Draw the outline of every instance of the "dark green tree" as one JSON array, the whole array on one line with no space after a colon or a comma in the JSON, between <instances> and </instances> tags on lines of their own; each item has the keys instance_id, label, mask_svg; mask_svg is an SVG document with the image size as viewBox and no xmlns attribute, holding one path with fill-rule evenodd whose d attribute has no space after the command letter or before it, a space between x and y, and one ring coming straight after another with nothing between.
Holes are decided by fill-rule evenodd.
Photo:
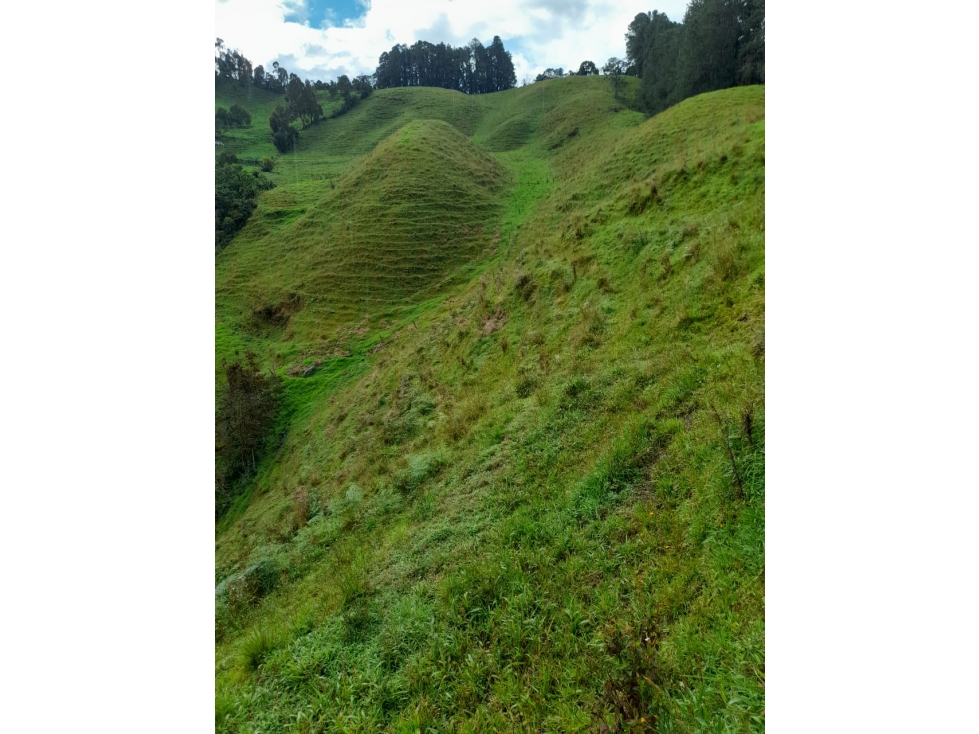
<instances>
[{"instance_id":1,"label":"dark green tree","mask_svg":"<svg viewBox=\"0 0 979 734\"><path fill-rule=\"evenodd\" d=\"M615 57L611 57L602 68L603 73L609 77L609 81L612 87L615 98L618 99L620 92L624 85L624 81L623 77L627 68L627 63Z\"/></svg>"},{"instance_id":2,"label":"dark green tree","mask_svg":"<svg viewBox=\"0 0 979 734\"><path fill-rule=\"evenodd\" d=\"M276 148L282 153L286 153L292 151L298 138L298 132L292 127L291 123L294 118L291 115L284 107L277 106L270 115L269 123L273 136L273 142Z\"/></svg>"},{"instance_id":3,"label":"dark green tree","mask_svg":"<svg viewBox=\"0 0 979 734\"><path fill-rule=\"evenodd\" d=\"M236 52L235 55L236 73L235 77L241 86L246 86L252 83L253 75L252 65L249 60L242 55Z\"/></svg>"},{"instance_id":4,"label":"dark green tree","mask_svg":"<svg viewBox=\"0 0 979 734\"><path fill-rule=\"evenodd\" d=\"M351 83L352 90L359 94L361 99L364 99L370 95L373 90L373 86L371 76L363 74L354 78Z\"/></svg>"},{"instance_id":5,"label":"dark green tree","mask_svg":"<svg viewBox=\"0 0 979 734\"><path fill-rule=\"evenodd\" d=\"M222 107L217 107L215 115L215 124L217 132L222 132L228 129L232 126L229 111Z\"/></svg>"},{"instance_id":6,"label":"dark green tree","mask_svg":"<svg viewBox=\"0 0 979 734\"><path fill-rule=\"evenodd\" d=\"M281 80L279 73L280 68L278 62L273 62L273 67L272 71L266 71L264 88L275 93L283 93L285 89ZM287 78L289 73L282 69L283 75Z\"/></svg>"},{"instance_id":7,"label":"dark green tree","mask_svg":"<svg viewBox=\"0 0 979 734\"><path fill-rule=\"evenodd\" d=\"M344 99L349 98L353 90L352 84L349 78L345 75L340 75L337 80L337 87L339 95Z\"/></svg>"},{"instance_id":8,"label":"dark green tree","mask_svg":"<svg viewBox=\"0 0 979 734\"><path fill-rule=\"evenodd\" d=\"M337 80L337 91L343 103L341 108L341 112L345 112L351 108L354 103L352 98L353 88L352 83L346 75L341 75Z\"/></svg>"},{"instance_id":9,"label":"dark green tree","mask_svg":"<svg viewBox=\"0 0 979 734\"><path fill-rule=\"evenodd\" d=\"M273 144L280 153L287 153L294 150L298 139L298 131L290 125L286 125L276 130L273 134Z\"/></svg>"},{"instance_id":10,"label":"dark green tree","mask_svg":"<svg viewBox=\"0 0 979 734\"><path fill-rule=\"evenodd\" d=\"M551 79L564 77L564 69L560 67L558 68L548 68L540 74L538 74L534 81L537 82L545 81Z\"/></svg>"},{"instance_id":11,"label":"dark green tree","mask_svg":"<svg viewBox=\"0 0 979 734\"><path fill-rule=\"evenodd\" d=\"M468 58L463 59L464 83L463 91L472 94L481 94L489 91L489 74L490 70L489 55L487 50L477 38L473 38L465 48L468 52Z\"/></svg>"},{"instance_id":12,"label":"dark green tree","mask_svg":"<svg viewBox=\"0 0 979 734\"><path fill-rule=\"evenodd\" d=\"M216 515L221 516L234 497L234 488L241 480L253 474L259 460L268 448L281 401L282 379L270 371L266 373L260 369L256 353L246 352L244 357L223 365L226 379L226 386L220 398L216 416L216 463L218 468L216 486Z\"/></svg>"},{"instance_id":13,"label":"dark green tree","mask_svg":"<svg viewBox=\"0 0 979 734\"><path fill-rule=\"evenodd\" d=\"M228 62L227 52L222 39L217 38L215 44L215 74L217 79L226 78L231 78L231 69Z\"/></svg>"},{"instance_id":14,"label":"dark green tree","mask_svg":"<svg viewBox=\"0 0 979 734\"><path fill-rule=\"evenodd\" d=\"M684 17L682 38L679 51L678 64L680 95L682 99L706 92L735 86L737 78L738 8L734 0L691 0Z\"/></svg>"},{"instance_id":15,"label":"dark green tree","mask_svg":"<svg viewBox=\"0 0 979 734\"><path fill-rule=\"evenodd\" d=\"M641 84L636 98L640 105L647 113L654 114L681 100L678 80L678 57L683 28L680 24L670 21L665 14L655 11L649 15L649 21L641 33L646 47L641 51Z\"/></svg>"},{"instance_id":16,"label":"dark green tree","mask_svg":"<svg viewBox=\"0 0 979 734\"><path fill-rule=\"evenodd\" d=\"M220 154L215 170L215 250L219 251L229 243L233 237L245 224L256 206L255 201L260 191L272 188L273 184L266 178L257 173L248 173L241 166L236 164L237 159L231 154Z\"/></svg>"},{"instance_id":17,"label":"dark green tree","mask_svg":"<svg viewBox=\"0 0 979 734\"><path fill-rule=\"evenodd\" d=\"M577 70L577 75L585 76L592 75L599 75L599 70L595 64L591 61L583 61Z\"/></svg>"},{"instance_id":18,"label":"dark green tree","mask_svg":"<svg viewBox=\"0 0 979 734\"><path fill-rule=\"evenodd\" d=\"M516 83L515 71L513 66L511 54L505 50L503 43L499 36L495 36L487 51L488 62L490 67L488 76L489 84L488 92L502 91L515 87Z\"/></svg>"},{"instance_id":19,"label":"dark green tree","mask_svg":"<svg viewBox=\"0 0 979 734\"><path fill-rule=\"evenodd\" d=\"M270 115L269 121L270 127L273 133L277 132L282 127L289 125L293 118L289 116L289 114L286 109L281 106L277 106Z\"/></svg>"},{"instance_id":20,"label":"dark green tree","mask_svg":"<svg viewBox=\"0 0 979 734\"><path fill-rule=\"evenodd\" d=\"M236 104L232 106L228 112L228 118L232 126L242 128L251 126L251 117L247 110Z\"/></svg>"},{"instance_id":21,"label":"dark green tree","mask_svg":"<svg viewBox=\"0 0 979 734\"><path fill-rule=\"evenodd\" d=\"M323 111L317 100L314 88L308 80L303 82L294 73L290 78L286 91L286 113L291 121L298 118L303 129L319 120L323 115Z\"/></svg>"},{"instance_id":22,"label":"dark green tree","mask_svg":"<svg viewBox=\"0 0 979 734\"><path fill-rule=\"evenodd\" d=\"M652 19L652 13L638 13L628 27L625 38L626 42L626 57L628 65L634 67L636 76L643 77L643 64L649 41L648 34Z\"/></svg>"},{"instance_id":23,"label":"dark green tree","mask_svg":"<svg viewBox=\"0 0 979 734\"><path fill-rule=\"evenodd\" d=\"M765 80L765 9L764 0L740 0L738 7L738 25L739 29L737 59L738 68L737 75L737 85L763 84Z\"/></svg>"}]
</instances>

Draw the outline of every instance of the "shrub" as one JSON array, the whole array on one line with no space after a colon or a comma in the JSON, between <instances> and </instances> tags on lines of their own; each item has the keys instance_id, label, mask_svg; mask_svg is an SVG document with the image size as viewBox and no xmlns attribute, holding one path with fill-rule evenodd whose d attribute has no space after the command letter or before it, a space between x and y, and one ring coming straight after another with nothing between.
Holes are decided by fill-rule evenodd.
<instances>
[{"instance_id":1,"label":"shrub","mask_svg":"<svg viewBox=\"0 0 979 734\"><path fill-rule=\"evenodd\" d=\"M251 475L255 471L258 459L268 446L278 411L282 387L281 379L272 373L264 374L260 371L256 354L246 351L245 357L230 364L224 363L227 386L220 399L216 420L216 449L219 471L216 487L216 512L219 517L232 501L237 481Z\"/></svg>"},{"instance_id":2,"label":"shrub","mask_svg":"<svg viewBox=\"0 0 979 734\"><path fill-rule=\"evenodd\" d=\"M264 172L272 172L275 166L275 160L269 157L263 157L261 163L261 170Z\"/></svg>"},{"instance_id":3,"label":"shrub","mask_svg":"<svg viewBox=\"0 0 979 734\"><path fill-rule=\"evenodd\" d=\"M216 129L220 131L225 130L231 127L231 123L229 113L227 109L220 107L216 108L215 121Z\"/></svg>"},{"instance_id":4,"label":"shrub","mask_svg":"<svg viewBox=\"0 0 979 734\"><path fill-rule=\"evenodd\" d=\"M237 127L249 127L251 124L251 116L246 110L235 103L228 112L228 119L232 126Z\"/></svg>"},{"instance_id":5,"label":"shrub","mask_svg":"<svg viewBox=\"0 0 979 734\"><path fill-rule=\"evenodd\" d=\"M215 175L215 250L219 251L230 242L233 237L245 224L256 206L255 201L260 191L273 188L274 184L268 179L255 172L250 174L237 164L237 159L233 154L223 153L218 157Z\"/></svg>"},{"instance_id":6,"label":"shrub","mask_svg":"<svg viewBox=\"0 0 979 734\"><path fill-rule=\"evenodd\" d=\"M298 132L290 125L286 125L281 127L273 133L273 143L279 152L284 153L293 150L295 144L298 139Z\"/></svg>"},{"instance_id":7,"label":"shrub","mask_svg":"<svg viewBox=\"0 0 979 734\"><path fill-rule=\"evenodd\" d=\"M294 149L295 143L298 139L298 132L292 127L291 123L295 116L290 110L278 106L271 114L269 120L270 127L273 134L273 142L276 147L282 154Z\"/></svg>"}]
</instances>

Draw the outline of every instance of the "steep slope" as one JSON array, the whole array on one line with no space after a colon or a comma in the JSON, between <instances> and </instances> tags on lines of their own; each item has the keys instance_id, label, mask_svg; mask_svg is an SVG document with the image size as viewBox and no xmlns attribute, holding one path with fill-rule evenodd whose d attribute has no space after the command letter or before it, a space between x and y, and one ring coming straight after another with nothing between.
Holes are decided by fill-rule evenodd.
<instances>
[{"instance_id":1,"label":"steep slope","mask_svg":"<svg viewBox=\"0 0 979 734\"><path fill-rule=\"evenodd\" d=\"M472 140L493 148L513 177L498 220L505 224L497 253L452 290L375 333L376 339L296 417L282 448L261 466L252 496L220 526L217 544L217 723L219 731L590 731L603 723L634 731L746 731L764 728L764 88L733 89L693 98L649 120L623 109L599 78L548 81L556 99L541 102L539 86L488 96ZM336 185L363 189L387 180L389 165L367 158ZM261 245L244 237L218 265L230 305L247 283L231 280L236 249ZM280 231L311 221L310 237L333 226L336 204L300 215ZM440 125L419 122L406 137L455 138ZM412 156L394 134L372 157ZM451 144L483 172L487 160L464 139ZM480 189L492 192L498 178L492 176Z\"/></svg>"}]
</instances>

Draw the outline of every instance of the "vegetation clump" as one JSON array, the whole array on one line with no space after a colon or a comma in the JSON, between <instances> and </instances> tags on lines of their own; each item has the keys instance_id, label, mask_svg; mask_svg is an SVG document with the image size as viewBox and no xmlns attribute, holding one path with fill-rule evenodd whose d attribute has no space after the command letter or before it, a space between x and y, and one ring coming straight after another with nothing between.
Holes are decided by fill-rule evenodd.
<instances>
[{"instance_id":1,"label":"vegetation clump","mask_svg":"<svg viewBox=\"0 0 979 734\"><path fill-rule=\"evenodd\" d=\"M216 108L215 120L217 129L223 131L235 128L243 128L251 126L251 116L247 111L239 105L235 104L228 110L222 107Z\"/></svg>"},{"instance_id":2,"label":"vegetation clump","mask_svg":"<svg viewBox=\"0 0 979 734\"><path fill-rule=\"evenodd\" d=\"M764 48L765 28L764 0L690 0L681 24L673 21L658 11L637 14L625 33L629 72L642 79L636 102L648 113L654 114L687 98L705 92L743 85L764 84Z\"/></svg>"},{"instance_id":3,"label":"vegetation clump","mask_svg":"<svg viewBox=\"0 0 979 734\"><path fill-rule=\"evenodd\" d=\"M378 89L415 86L439 87L461 91L468 94L484 94L507 90L516 86L516 77L511 55L505 48L500 36L495 36L487 48L477 39L473 39L469 44L456 48L443 43L435 44L420 40L410 47L400 44L394 46L390 51L382 53L374 76Z\"/></svg>"},{"instance_id":4,"label":"vegetation clump","mask_svg":"<svg viewBox=\"0 0 979 734\"><path fill-rule=\"evenodd\" d=\"M215 248L218 252L229 243L234 236L245 224L256 206L256 199L260 191L272 189L275 185L268 179L255 172L249 173L238 163L235 154L221 154L215 169Z\"/></svg>"},{"instance_id":5,"label":"vegetation clump","mask_svg":"<svg viewBox=\"0 0 979 734\"><path fill-rule=\"evenodd\" d=\"M266 374L261 370L255 353L247 351L243 357L223 366L227 384L219 402L216 420L216 457L217 475L215 504L217 515L221 516L230 504L242 480L255 472L258 462L267 448L280 406L282 386L281 379L273 373Z\"/></svg>"}]
</instances>

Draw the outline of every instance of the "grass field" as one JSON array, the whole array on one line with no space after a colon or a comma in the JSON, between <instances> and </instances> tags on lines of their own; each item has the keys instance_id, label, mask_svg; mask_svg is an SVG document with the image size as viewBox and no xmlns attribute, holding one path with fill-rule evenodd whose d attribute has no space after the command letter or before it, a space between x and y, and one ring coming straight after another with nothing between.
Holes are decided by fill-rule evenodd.
<instances>
[{"instance_id":1,"label":"grass field","mask_svg":"<svg viewBox=\"0 0 979 734\"><path fill-rule=\"evenodd\" d=\"M250 347L285 378L284 442L260 467L254 484L218 525L216 543L216 726L226 732L401 732L582 731L739 732L764 730L764 87L737 88L694 97L649 120L628 108L634 79L619 102L603 77L574 77L475 98L439 89L382 89L346 114L302 130L297 152L277 157L276 189L263 193L252 219L216 260L216 357ZM253 129L235 132L239 156L273 155L266 119L276 100L263 92L218 89L218 104L242 104L253 116ZM288 376L315 363L311 377Z\"/></svg>"}]
</instances>

